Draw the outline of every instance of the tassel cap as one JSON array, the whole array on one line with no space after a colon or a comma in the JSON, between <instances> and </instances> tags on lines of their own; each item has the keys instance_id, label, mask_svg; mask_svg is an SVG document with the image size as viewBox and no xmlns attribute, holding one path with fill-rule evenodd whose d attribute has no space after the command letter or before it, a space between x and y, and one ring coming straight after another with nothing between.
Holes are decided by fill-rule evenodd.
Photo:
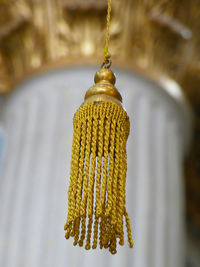
<instances>
[{"instance_id":1,"label":"tassel cap","mask_svg":"<svg viewBox=\"0 0 200 267\"><path fill-rule=\"evenodd\" d=\"M121 94L119 92L115 87L114 85L116 80L114 73L109 69L101 68L95 75L95 79L94 77L95 84L86 92L85 99L88 103L88 99L92 97L91 101L92 100L100 101L101 99L105 101L107 99L116 102L118 102L118 104L121 104L122 100Z\"/></svg>"}]
</instances>

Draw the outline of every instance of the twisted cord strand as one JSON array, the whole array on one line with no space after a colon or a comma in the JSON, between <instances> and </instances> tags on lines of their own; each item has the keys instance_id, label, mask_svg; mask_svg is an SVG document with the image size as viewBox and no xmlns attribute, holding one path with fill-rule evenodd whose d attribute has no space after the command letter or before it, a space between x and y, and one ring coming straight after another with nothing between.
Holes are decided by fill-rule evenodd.
<instances>
[{"instance_id":1,"label":"twisted cord strand","mask_svg":"<svg viewBox=\"0 0 200 267\"><path fill-rule=\"evenodd\" d=\"M106 25L105 42L104 51L103 66L111 67L110 66L110 62L111 64L110 59L111 55L109 51L110 34L110 28L111 12L111 0L108 0L107 13L106 21Z\"/></svg>"}]
</instances>

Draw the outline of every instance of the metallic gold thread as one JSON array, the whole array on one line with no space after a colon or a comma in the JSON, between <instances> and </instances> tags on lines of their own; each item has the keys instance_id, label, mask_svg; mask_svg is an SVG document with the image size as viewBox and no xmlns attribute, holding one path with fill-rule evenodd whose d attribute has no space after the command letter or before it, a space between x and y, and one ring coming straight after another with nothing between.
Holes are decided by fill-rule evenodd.
<instances>
[{"instance_id":1,"label":"metallic gold thread","mask_svg":"<svg viewBox=\"0 0 200 267\"><path fill-rule=\"evenodd\" d=\"M131 234L130 221L125 206L125 194L126 168L127 164L126 159L126 142L129 132L129 119L127 114L121 106L111 101L97 102L93 101L84 104L78 109L74 117L74 138L72 148L72 161L69 190L68 215L67 222L65 226L66 234L66 238L74 237L74 245L83 246L85 241L85 249L90 249L92 244L93 249L97 247L99 241L100 248L108 248L113 255L117 252L117 238L120 245L124 245L124 230L123 219L125 216L129 246L133 246ZM95 192L96 187L96 198L94 198ZM92 235L92 228L95 233Z\"/></svg>"}]
</instances>

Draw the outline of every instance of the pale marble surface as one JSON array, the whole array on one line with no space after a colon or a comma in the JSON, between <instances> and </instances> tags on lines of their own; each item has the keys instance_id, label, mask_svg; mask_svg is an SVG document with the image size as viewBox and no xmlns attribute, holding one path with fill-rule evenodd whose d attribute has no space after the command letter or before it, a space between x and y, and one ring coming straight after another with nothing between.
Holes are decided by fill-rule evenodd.
<instances>
[{"instance_id":1,"label":"pale marble surface","mask_svg":"<svg viewBox=\"0 0 200 267\"><path fill-rule=\"evenodd\" d=\"M22 84L3 102L0 119L0 131L2 152L0 158L0 267L7 267L52 267L100 266L119 267L184 267L184 250L183 209L184 205L183 194L183 157L189 141L191 126L187 109L173 99L157 86L140 76L123 71L117 70L117 88L121 91L126 109L130 117L131 129L128 144L127 208L130 216L135 245L134 249L129 249L127 244L123 247L119 247L117 255L113 256L108 252L100 249L88 251L78 247L73 247L72 240L65 241L63 227L65 222L67 210L67 189L69 182L69 174L71 150L73 114L83 101L85 91L92 85L96 68L86 67L64 69L45 74L31 79Z\"/></svg>"}]
</instances>

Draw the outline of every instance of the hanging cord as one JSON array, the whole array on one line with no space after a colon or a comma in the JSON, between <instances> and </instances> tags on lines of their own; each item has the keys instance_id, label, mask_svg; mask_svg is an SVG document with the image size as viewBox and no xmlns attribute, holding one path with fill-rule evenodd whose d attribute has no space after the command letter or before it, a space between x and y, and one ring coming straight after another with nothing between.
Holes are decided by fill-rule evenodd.
<instances>
[{"instance_id":1,"label":"hanging cord","mask_svg":"<svg viewBox=\"0 0 200 267\"><path fill-rule=\"evenodd\" d=\"M107 10L106 25L105 43L104 50L104 55L102 67L105 68L110 68L111 64L112 63L110 57L111 59L111 55L109 51L110 32L110 27L111 11L111 0L108 0Z\"/></svg>"}]
</instances>

